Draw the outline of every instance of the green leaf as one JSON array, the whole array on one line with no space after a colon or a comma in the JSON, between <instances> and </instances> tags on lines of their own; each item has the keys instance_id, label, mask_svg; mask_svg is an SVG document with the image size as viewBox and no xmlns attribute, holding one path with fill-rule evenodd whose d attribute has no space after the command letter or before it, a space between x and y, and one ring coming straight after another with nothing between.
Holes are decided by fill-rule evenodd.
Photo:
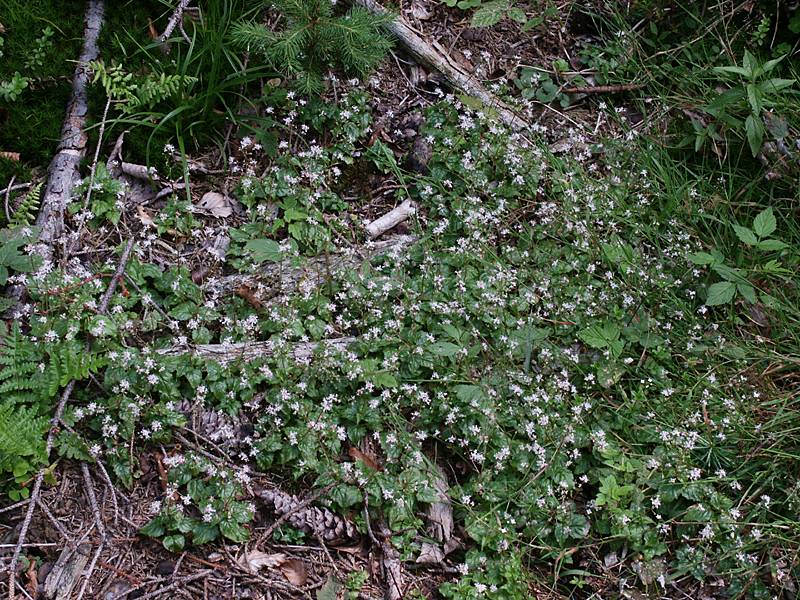
<instances>
[{"instance_id":1,"label":"green leaf","mask_svg":"<svg viewBox=\"0 0 800 600\"><path fill-rule=\"evenodd\" d=\"M758 237L763 238L772 234L776 229L777 223L771 206L768 208L758 214L753 221L753 229Z\"/></svg>"},{"instance_id":2,"label":"green leaf","mask_svg":"<svg viewBox=\"0 0 800 600\"><path fill-rule=\"evenodd\" d=\"M734 66L725 66L721 67L717 67L713 68L713 72L720 74L728 74L726 73L737 74L746 77L750 76L749 75L748 71L742 67Z\"/></svg>"},{"instance_id":3,"label":"green leaf","mask_svg":"<svg viewBox=\"0 0 800 600\"><path fill-rule=\"evenodd\" d=\"M706 305L710 306L714 306L728 303L732 300L736 290L736 284L728 281L723 282L719 282L712 285L708 288L708 294L706 302Z\"/></svg>"},{"instance_id":4,"label":"green leaf","mask_svg":"<svg viewBox=\"0 0 800 600\"><path fill-rule=\"evenodd\" d=\"M753 84L748 84L746 87L746 91L749 104L753 113L757 115L761 113L762 106L761 105L761 93L759 89Z\"/></svg>"},{"instance_id":5,"label":"green leaf","mask_svg":"<svg viewBox=\"0 0 800 600\"><path fill-rule=\"evenodd\" d=\"M591 347L599 349L609 347L620 337L620 331L618 327L611 323L607 323L602 326L594 325L583 330L578 333L578 338Z\"/></svg>"},{"instance_id":6,"label":"green leaf","mask_svg":"<svg viewBox=\"0 0 800 600\"><path fill-rule=\"evenodd\" d=\"M709 253L703 252L699 252L691 254L688 258L691 262L696 265L710 265L714 264L718 262L718 258Z\"/></svg>"},{"instance_id":7,"label":"green leaf","mask_svg":"<svg viewBox=\"0 0 800 600\"><path fill-rule=\"evenodd\" d=\"M527 22L527 17L524 11L517 7L511 7L507 12L507 16L518 23L525 25Z\"/></svg>"},{"instance_id":8,"label":"green leaf","mask_svg":"<svg viewBox=\"0 0 800 600\"><path fill-rule=\"evenodd\" d=\"M788 247L788 245L780 240L772 239L760 240L756 245L758 249L766 251L777 251L782 250Z\"/></svg>"},{"instance_id":9,"label":"green leaf","mask_svg":"<svg viewBox=\"0 0 800 600\"><path fill-rule=\"evenodd\" d=\"M499 0L498 1L490 2L483 5L474 13L471 23L471 27L489 27L498 23L501 19L508 6L507 1Z\"/></svg>"},{"instance_id":10,"label":"green leaf","mask_svg":"<svg viewBox=\"0 0 800 600\"><path fill-rule=\"evenodd\" d=\"M139 529L139 533L146 536L151 537L160 537L165 533L165 529L162 522L162 518L159 516L157 516Z\"/></svg>"},{"instance_id":11,"label":"green leaf","mask_svg":"<svg viewBox=\"0 0 800 600\"><path fill-rule=\"evenodd\" d=\"M450 342L443 341L433 343L428 346L430 352L438 356L445 356L450 357L455 355L461 350L461 346L459 346Z\"/></svg>"},{"instance_id":12,"label":"green leaf","mask_svg":"<svg viewBox=\"0 0 800 600\"><path fill-rule=\"evenodd\" d=\"M341 591L343 586L335 576L329 576L325 583L317 592L316 596L317 600L337 600L339 596L339 592Z\"/></svg>"},{"instance_id":13,"label":"green leaf","mask_svg":"<svg viewBox=\"0 0 800 600\"><path fill-rule=\"evenodd\" d=\"M169 551L175 553L179 552L184 549L185 543L185 539L183 535L170 535L165 537L162 541L163 546Z\"/></svg>"},{"instance_id":14,"label":"green leaf","mask_svg":"<svg viewBox=\"0 0 800 600\"><path fill-rule=\"evenodd\" d=\"M752 304L755 304L757 300L756 294L754 288L750 285L738 284L737 288L739 292L746 300Z\"/></svg>"},{"instance_id":15,"label":"green leaf","mask_svg":"<svg viewBox=\"0 0 800 600\"><path fill-rule=\"evenodd\" d=\"M746 244L750 246L756 245L758 241L756 236L752 230L746 227L737 225L733 225L733 227L739 240Z\"/></svg>"},{"instance_id":16,"label":"green leaf","mask_svg":"<svg viewBox=\"0 0 800 600\"><path fill-rule=\"evenodd\" d=\"M245 246L246 250L250 251L253 255L254 260L261 262L279 262L282 257L282 252L279 243L274 240L268 239L255 239L247 242Z\"/></svg>"},{"instance_id":17,"label":"green leaf","mask_svg":"<svg viewBox=\"0 0 800 600\"><path fill-rule=\"evenodd\" d=\"M219 526L221 532L224 537L234 542L241 543L247 541L249 538L249 531L240 524L232 521L222 521Z\"/></svg>"},{"instance_id":18,"label":"green leaf","mask_svg":"<svg viewBox=\"0 0 800 600\"><path fill-rule=\"evenodd\" d=\"M724 264L714 264L711 268L725 280L731 282L747 284L749 283L740 270Z\"/></svg>"},{"instance_id":19,"label":"green leaf","mask_svg":"<svg viewBox=\"0 0 800 600\"><path fill-rule=\"evenodd\" d=\"M759 116L755 116L751 114L747 118L745 122L745 129L748 143L753 156L757 156L762 146L764 131L764 127Z\"/></svg>"}]
</instances>

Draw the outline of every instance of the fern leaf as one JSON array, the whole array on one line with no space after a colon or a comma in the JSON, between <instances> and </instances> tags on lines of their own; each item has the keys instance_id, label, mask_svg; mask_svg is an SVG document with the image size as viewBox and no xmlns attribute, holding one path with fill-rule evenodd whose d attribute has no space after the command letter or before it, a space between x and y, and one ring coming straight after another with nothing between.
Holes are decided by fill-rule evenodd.
<instances>
[{"instance_id":1,"label":"fern leaf","mask_svg":"<svg viewBox=\"0 0 800 600\"><path fill-rule=\"evenodd\" d=\"M43 185L41 182L32 188L23 198L11 217L9 224L13 227L18 227L29 226L34 220L40 205L40 196Z\"/></svg>"}]
</instances>

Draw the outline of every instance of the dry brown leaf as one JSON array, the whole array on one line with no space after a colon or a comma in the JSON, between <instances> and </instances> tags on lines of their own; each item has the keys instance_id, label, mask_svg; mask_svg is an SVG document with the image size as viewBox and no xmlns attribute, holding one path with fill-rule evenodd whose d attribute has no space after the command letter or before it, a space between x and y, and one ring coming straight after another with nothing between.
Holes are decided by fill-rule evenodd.
<instances>
[{"instance_id":1,"label":"dry brown leaf","mask_svg":"<svg viewBox=\"0 0 800 600\"><path fill-rule=\"evenodd\" d=\"M279 565L279 567L282 573L290 583L296 586L303 586L306 582L308 578L304 563L298 559L289 559Z\"/></svg>"},{"instance_id":2,"label":"dry brown leaf","mask_svg":"<svg viewBox=\"0 0 800 600\"><path fill-rule=\"evenodd\" d=\"M432 14L425 6L420 3L416 2L412 2L410 10L411 15L416 19L422 21L427 20L431 18Z\"/></svg>"},{"instance_id":3,"label":"dry brown leaf","mask_svg":"<svg viewBox=\"0 0 800 600\"><path fill-rule=\"evenodd\" d=\"M348 449L348 455L355 460L359 460L365 464L369 468L376 471L380 471L382 470L376 459L363 452L356 447L352 446Z\"/></svg>"},{"instance_id":4,"label":"dry brown leaf","mask_svg":"<svg viewBox=\"0 0 800 600\"><path fill-rule=\"evenodd\" d=\"M144 227L154 226L154 222L153 218L143 206L139 205L136 208L138 218Z\"/></svg>"},{"instance_id":5,"label":"dry brown leaf","mask_svg":"<svg viewBox=\"0 0 800 600\"><path fill-rule=\"evenodd\" d=\"M197 208L217 218L225 218L231 216L233 211L231 203L229 199L221 193L212 191L204 194L197 206Z\"/></svg>"},{"instance_id":6,"label":"dry brown leaf","mask_svg":"<svg viewBox=\"0 0 800 600\"><path fill-rule=\"evenodd\" d=\"M206 265L200 265L191 272L191 276L192 280L195 284L200 285L204 282L209 272L209 267Z\"/></svg>"},{"instance_id":7,"label":"dry brown leaf","mask_svg":"<svg viewBox=\"0 0 800 600\"><path fill-rule=\"evenodd\" d=\"M287 562L287 558L285 554L279 553L268 554L257 550L253 550L245 553L237 559L237 564L252 574L256 574L261 569L265 567L273 568L277 567L281 567Z\"/></svg>"},{"instance_id":8,"label":"dry brown leaf","mask_svg":"<svg viewBox=\"0 0 800 600\"><path fill-rule=\"evenodd\" d=\"M20 153L16 152L0 151L0 158L4 158L11 161L16 162L20 162Z\"/></svg>"},{"instance_id":9,"label":"dry brown leaf","mask_svg":"<svg viewBox=\"0 0 800 600\"><path fill-rule=\"evenodd\" d=\"M248 286L244 284L235 289L236 295L242 298L247 302L254 308L258 310L262 308L263 304L257 297L252 289Z\"/></svg>"}]
</instances>

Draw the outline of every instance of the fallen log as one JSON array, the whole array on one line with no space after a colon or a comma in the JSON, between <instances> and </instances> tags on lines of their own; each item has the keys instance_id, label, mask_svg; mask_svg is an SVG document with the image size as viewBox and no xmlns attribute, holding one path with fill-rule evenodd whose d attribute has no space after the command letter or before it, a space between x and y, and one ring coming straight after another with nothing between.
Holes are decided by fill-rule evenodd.
<instances>
[{"instance_id":1,"label":"fallen log","mask_svg":"<svg viewBox=\"0 0 800 600\"><path fill-rule=\"evenodd\" d=\"M41 228L39 238L42 243L37 246L37 252L47 261L52 260L53 245L63 232L65 210L79 177L79 165L85 154L88 137L85 131L85 127L88 111L88 93L87 89L90 79L89 62L97 59L99 55L98 41L104 20L104 0L88 0L85 16L85 25L83 46L73 78L71 98L69 102L57 152L48 169L48 180L41 199L41 207L35 224Z\"/></svg>"},{"instance_id":2,"label":"fallen log","mask_svg":"<svg viewBox=\"0 0 800 600\"><path fill-rule=\"evenodd\" d=\"M452 86L468 95L476 98L496 112L501 122L517 131L529 130L530 126L525 120L515 114L512 109L485 88L481 81L448 55L447 51L437 42L429 43L424 40L399 16L384 26L414 59L422 64L439 72ZM386 16L390 12L373 0L352 0L352 2L379 16Z\"/></svg>"},{"instance_id":3,"label":"fallen log","mask_svg":"<svg viewBox=\"0 0 800 600\"><path fill-rule=\"evenodd\" d=\"M209 279L206 285L206 289L220 295L232 294L243 286L252 289L261 301L288 296L295 293L307 293L328 282L333 274L350 269L357 269L370 260L378 256L398 254L403 252L417 240L416 236L400 235L371 243L351 252L342 252L310 258L299 267L291 267L284 263L273 263L263 266L257 272L250 274L241 274Z\"/></svg>"},{"instance_id":4,"label":"fallen log","mask_svg":"<svg viewBox=\"0 0 800 600\"><path fill-rule=\"evenodd\" d=\"M157 350L157 353L163 356L177 356L189 354L214 361L224 365L239 361L247 362L261 358L267 358L280 352L280 348L272 341L263 342L248 342L225 344L208 344L189 346L174 346ZM320 342L310 342L290 343L289 354L297 362L307 362L312 358L317 349L323 346L336 351L345 351L349 345L358 339L353 337L342 337L324 340Z\"/></svg>"}]
</instances>

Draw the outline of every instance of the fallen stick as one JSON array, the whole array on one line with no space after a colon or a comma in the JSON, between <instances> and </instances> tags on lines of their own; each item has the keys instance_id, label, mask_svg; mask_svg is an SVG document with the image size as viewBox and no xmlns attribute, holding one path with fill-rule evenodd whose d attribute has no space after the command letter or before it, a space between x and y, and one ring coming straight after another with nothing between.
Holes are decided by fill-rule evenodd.
<instances>
[{"instance_id":1,"label":"fallen stick","mask_svg":"<svg viewBox=\"0 0 800 600\"><path fill-rule=\"evenodd\" d=\"M367 224L365 228L371 240L380 236L384 233L390 230L416 213L416 206L411 200L407 200L381 217Z\"/></svg>"},{"instance_id":2,"label":"fallen stick","mask_svg":"<svg viewBox=\"0 0 800 600\"><path fill-rule=\"evenodd\" d=\"M163 33L158 37L158 41L168 52L169 46L165 43L169 38L176 27L182 20L183 14L190 2L190 0L181 0L171 16Z\"/></svg>"},{"instance_id":3,"label":"fallen stick","mask_svg":"<svg viewBox=\"0 0 800 600\"><path fill-rule=\"evenodd\" d=\"M605 85L576 87L568 87L561 90L565 93L574 94L582 94L619 93L637 90L645 87L645 84L621 84L617 85Z\"/></svg>"},{"instance_id":4,"label":"fallen stick","mask_svg":"<svg viewBox=\"0 0 800 600\"><path fill-rule=\"evenodd\" d=\"M83 46L73 78L72 90L57 152L50 165L48 172L48 181L42 196L40 211L35 224L42 228L38 239L45 244L37 246L37 252L46 260L52 259L52 246L61 234L64 226L64 213L74 187L79 178L79 165L85 154L88 137L84 129L88 112L88 94L87 89L90 79L89 62L97 59L99 55L98 40L104 21L104 0L88 0L85 16L85 25Z\"/></svg>"},{"instance_id":5,"label":"fallen stick","mask_svg":"<svg viewBox=\"0 0 800 600\"><path fill-rule=\"evenodd\" d=\"M255 359L269 357L279 353L280 349L271 341L264 342L248 342L225 344L207 344L192 346L173 346L158 350L157 353L163 356L178 356L188 354L215 361L223 365L238 361L248 362ZM358 339L353 337L343 337L324 340L320 342L304 342L291 344L289 353L296 362L305 362L311 359L317 349L323 345L337 351L344 351L349 345Z\"/></svg>"},{"instance_id":6,"label":"fallen stick","mask_svg":"<svg viewBox=\"0 0 800 600\"><path fill-rule=\"evenodd\" d=\"M517 131L527 130L531 127L526 121L518 116L505 104L485 88L481 81L450 57L438 43L429 44L418 35L402 18L398 17L388 23L385 27L405 48L417 61L437 71L447 79L451 85L465 93L478 99L484 104L495 110L501 122ZM373 0L351 0L356 4L379 16L386 16L390 12Z\"/></svg>"}]
</instances>

